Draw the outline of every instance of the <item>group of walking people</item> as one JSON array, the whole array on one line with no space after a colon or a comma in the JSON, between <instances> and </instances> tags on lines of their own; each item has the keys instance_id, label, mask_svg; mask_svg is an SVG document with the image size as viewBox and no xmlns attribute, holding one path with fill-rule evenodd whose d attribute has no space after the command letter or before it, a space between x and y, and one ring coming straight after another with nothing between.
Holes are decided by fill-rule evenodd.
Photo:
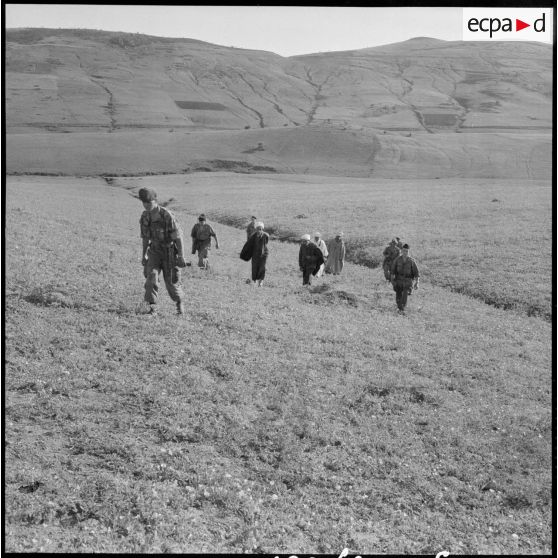
<instances>
[{"instance_id":1,"label":"group of walking people","mask_svg":"<svg viewBox=\"0 0 558 558\"><path fill-rule=\"evenodd\" d=\"M145 287L145 300L150 306L150 314L157 314L157 307L159 276L161 272L169 295L176 305L178 315L184 313L183 301L184 295L180 282L180 269L190 264L185 262L182 230L173 214L158 203L156 190L141 187L138 196L144 207L140 220ZM298 262L304 286L310 286L313 277L322 277L326 272L338 276L343 270L346 252L343 232L338 232L328 244L324 241L320 232L314 232L313 238L308 234L301 235ZM409 246L396 237L384 251L384 276L391 282L396 293L396 301L400 312L404 311L407 299L413 288L418 288L419 271L415 261L408 256ZM247 238L240 253L240 259L251 262L251 284L261 287L264 283L268 253L269 234L264 231L264 223L253 216L246 229ZM215 230L207 223L205 215L201 214L191 231L192 245L192 254L198 254L198 267L208 270L211 239L215 238L215 248L220 248Z\"/></svg>"},{"instance_id":2,"label":"group of walking people","mask_svg":"<svg viewBox=\"0 0 558 558\"><path fill-rule=\"evenodd\" d=\"M303 285L310 285L313 277L321 277L325 273L330 273L336 275L340 274L343 268L345 259L345 246L342 232L337 233L334 240L328 245L321 237L321 232L315 232L313 241L309 234L302 235L300 239L299 260L299 266L303 279ZM240 253L240 258L246 261L251 261L252 268L251 279L253 284L261 287L265 277L269 236L264 230L264 223L258 220L256 216L252 216L250 222L246 228L247 239Z\"/></svg>"}]
</instances>

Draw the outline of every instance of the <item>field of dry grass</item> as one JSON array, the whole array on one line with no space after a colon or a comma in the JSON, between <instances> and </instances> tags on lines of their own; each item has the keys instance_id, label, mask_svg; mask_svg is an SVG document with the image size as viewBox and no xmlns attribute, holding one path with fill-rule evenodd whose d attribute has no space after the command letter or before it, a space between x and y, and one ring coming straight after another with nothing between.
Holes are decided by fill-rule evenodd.
<instances>
[{"instance_id":1,"label":"field of dry grass","mask_svg":"<svg viewBox=\"0 0 558 558\"><path fill-rule=\"evenodd\" d=\"M241 172L256 172L264 167L275 173L312 174L332 176L413 179L473 178L525 180L537 179L550 180L552 165L552 139L550 134L525 131L520 134L503 131L496 133L415 133L411 136L397 132L366 131L358 128L299 127L255 130L207 131L192 132L179 128L156 129L139 126L134 129L110 133L84 130L65 133L46 132L31 128L24 133L9 133L6 138L7 168L8 173L47 173L77 176L102 175L183 173L198 168L210 170L237 170Z\"/></svg>"},{"instance_id":2,"label":"field of dry grass","mask_svg":"<svg viewBox=\"0 0 558 558\"><path fill-rule=\"evenodd\" d=\"M348 180L280 176L271 184L268 177L194 174L140 179L9 177L6 196L5 549L18 552L242 552L339 553L345 546L352 553L550 553L552 541L551 452L551 323L526 311L532 304L549 313L550 271L550 189L546 184L473 181L407 184ZM244 231L216 222L221 249L212 253L212 273L186 267L183 281L188 300L184 320L173 316L173 305L163 292L160 317L144 316L138 220L142 207L132 194L143 185L155 185L187 231L201 209L215 220L238 223L254 211L279 233L296 234L319 227L326 236L342 226L350 242L364 239L363 249L380 248L396 232L410 242L425 274L420 290L411 295L407 316L396 314L393 294L378 269L348 263L341 277L324 279L313 292L301 289L296 244L271 241L267 286L255 290L245 283L249 267L237 257L245 237ZM463 270L464 288L487 295L499 269L506 269L506 293L518 308L506 311L460 293L447 280L455 266ZM490 271L477 278L477 264Z\"/></svg>"}]
</instances>

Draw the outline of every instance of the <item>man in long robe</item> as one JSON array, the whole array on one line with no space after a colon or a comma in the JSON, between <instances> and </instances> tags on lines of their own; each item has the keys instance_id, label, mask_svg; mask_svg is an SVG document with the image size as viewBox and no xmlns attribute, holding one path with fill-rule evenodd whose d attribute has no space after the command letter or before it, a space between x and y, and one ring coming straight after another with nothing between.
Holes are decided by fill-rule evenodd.
<instances>
[{"instance_id":1,"label":"man in long robe","mask_svg":"<svg viewBox=\"0 0 558 558\"><path fill-rule=\"evenodd\" d=\"M323 275L325 267L325 263L328 257L328 251L327 246L325 242L321 237L321 232L315 232L313 241L316 245L321 251L323 256L324 262L320 267L317 273L316 272L316 277L320 277Z\"/></svg>"},{"instance_id":2,"label":"man in long robe","mask_svg":"<svg viewBox=\"0 0 558 558\"><path fill-rule=\"evenodd\" d=\"M340 274L343 269L344 265L346 250L342 232L338 232L333 240L329 242L328 249L329 253L325 270L326 273L330 273L336 275Z\"/></svg>"},{"instance_id":3,"label":"man in long robe","mask_svg":"<svg viewBox=\"0 0 558 558\"><path fill-rule=\"evenodd\" d=\"M301 244L299 252L299 267L303 274L303 285L311 285L311 276L316 275L324 261L321 250L312 242L309 234L306 234L301 237Z\"/></svg>"},{"instance_id":4,"label":"man in long robe","mask_svg":"<svg viewBox=\"0 0 558 558\"><path fill-rule=\"evenodd\" d=\"M262 286L265 276L268 253L268 247L269 235L264 232L264 224L258 221L255 225L255 232L247 240L243 247L240 256L242 260L249 261L251 258L252 266L252 283L260 287Z\"/></svg>"}]
</instances>

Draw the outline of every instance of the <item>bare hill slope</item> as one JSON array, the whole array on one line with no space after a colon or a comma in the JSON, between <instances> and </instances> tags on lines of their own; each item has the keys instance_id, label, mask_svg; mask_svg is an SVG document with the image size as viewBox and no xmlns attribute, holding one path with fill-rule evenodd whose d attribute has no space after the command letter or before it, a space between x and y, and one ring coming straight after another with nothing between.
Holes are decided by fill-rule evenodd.
<instances>
[{"instance_id":1,"label":"bare hill slope","mask_svg":"<svg viewBox=\"0 0 558 558\"><path fill-rule=\"evenodd\" d=\"M539 43L463 43L421 38L391 45L360 50L283 58L270 52L235 49L187 39L170 39L131 34L84 30L19 29L6 31L6 125L9 136L8 172L118 173L139 166L141 171L156 170L174 172L205 160L232 158L249 166L267 165L281 172L309 172L325 174L419 176L504 176L549 177L551 152L552 48ZM498 138L478 134L506 133ZM52 132L72 133L71 139ZM116 148L119 164L114 162Z\"/></svg>"}]
</instances>

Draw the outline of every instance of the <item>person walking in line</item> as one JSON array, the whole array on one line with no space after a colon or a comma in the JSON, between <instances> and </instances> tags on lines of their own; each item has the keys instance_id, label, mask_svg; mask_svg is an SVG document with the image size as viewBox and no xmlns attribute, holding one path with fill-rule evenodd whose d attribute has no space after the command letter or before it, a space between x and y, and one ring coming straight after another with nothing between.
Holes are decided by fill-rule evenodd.
<instances>
[{"instance_id":1,"label":"person walking in line","mask_svg":"<svg viewBox=\"0 0 558 558\"><path fill-rule=\"evenodd\" d=\"M158 204L156 191L148 188L140 188L138 195L145 209L140 218L140 232L142 240L142 264L144 268L145 286L145 294L144 299L150 306L150 314L154 316L157 312L158 289L159 279L161 271L169 295L176 304L177 313L181 316L184 312L183 300L184 296L180 281L180 269L186 266L183 255L183 242L182 231L174 215L167 209Z\"/></svg>"},{"instance_id":2,"label":"person walking in line","mask_svg":"<svg viewBox=\"0 0 558 558\"><path fill-rule=\"evenodd\" d=\"M344 265L346 251L343 236L343 232L338 232L333 240L328 245L328 257L325 272L337 275L342 272Z\"/></svg>"},{"instance_id":3,"label":"person walking in line","mask_svg":"<svg viewBox=\"0 0 558 558\"><path fill-rule=\"evenodd\" d=\"M216 234L211 226L206 221L205 214L201 214L198 219L198 223L194 225L191 232L192 242L192 254L198 253L198 267L202 268L207 270L209 265L208 258L211 245L211 237L215 237L215 245L216 249L219 249L219 244Z\"/></svg>"},{"instance_id":4,"label":"person walking in line","mask_svg":"<svg viewBox=\"0 0 558 558\"><path fill-rule=\"evenodd\" d=\"M321 232L315 232L313 241L316 246L321 250L323 257L324 261L321 265L316 275L318 278L322 276L324 272L325 267L325 263L328 257L328 251L327 246L325 242L321 237Z\"/></svg>"},{"instance_id":5,"label":"person walking in line","mask_svg":"<svg viewBox=\"0 0 558 558\"><path fill-rule=\"evenodd\" d=\"M256 231L256 227L257 217L253 216L251 216L251 220L249 224L247 225L246 229L247 237L247 241L252 235Z\"/></svg>"},{"instance_id":6,"label":"person walking in line","mask_svg":"<svg viewBox=\"0 0 558 558\"><path fill-rule=\"evenodd\" d=\"M299 251L299 267L303 274L303 285L311 286L311 276L316 275L320 267L324 262L322 253L316 244L311 242L311 238L309 234L304 234L301 238L301 245Z\"/></svg>"},{"instance_id":7,"label":"person walking in line","mask_svg":"<svg viewBox=\"0 0 558 558\"><path fill-rule=\"evenodd\" d=\"M415 260L409 256L409 252L410 248L408 244L402 244L401 253L392 263L390 272L391 282L396 295L396 303L400 314L404 314L406 304L408 295L411 294L413 288L418 289L420 273Z\"/></svg>"},{"instance_id":8,"label":"person walking in line","mask_svg":"<svg viewBox=\"0 0 558 558\"><path fill-rule=\"evenodd\" d=\"M268 253L268 247L269 235L264 230L264 226L263 222L256 222L255 227L255 233L248 238L241 251L240 256L245 262L251 259L252 265L251 273L252 285L262 287L265 276Z\"/></svg>"},{"instance_id":9,"label":"person walking in line","mask_svg":"<svg viewBox=\"0 0 558 558\"><path fill-rule=\"evenodd\" d=\"M399 256L400 252L397 242L396 238L393 238L383 252L384 259L383 264L383 270L385 278L388 282L390 279L391 269L391 265L394 260Z\"/></svg>"}]
</instances>

